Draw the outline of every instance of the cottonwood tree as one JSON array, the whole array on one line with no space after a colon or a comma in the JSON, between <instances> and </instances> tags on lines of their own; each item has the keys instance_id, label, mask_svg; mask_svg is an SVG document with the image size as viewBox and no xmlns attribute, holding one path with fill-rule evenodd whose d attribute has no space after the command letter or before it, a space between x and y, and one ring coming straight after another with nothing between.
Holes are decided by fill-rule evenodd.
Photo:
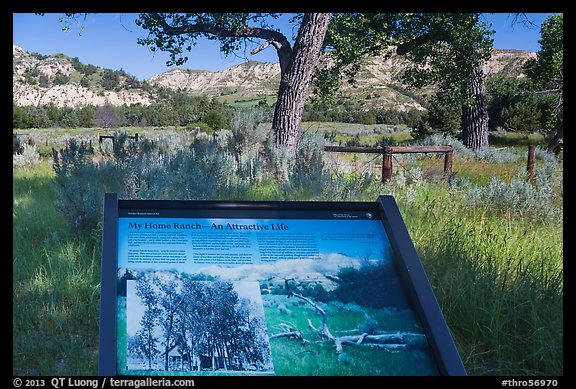
<instances>
[{"instance_id":1,"label":"cottonwood tree","mask_svg":"<svg viewBox=\"0 0 576 389\"><path fill-rule=\"evenodd\" d=\"M179 338L176 330L181 328L180 321L178 314L179 308L183 301L183 298L177 290L178 284L178 280L171 280L161 281L156 279L154 283L159 290L158 298L159 308L159 322L162 329L164 350L163 352L164 360L164 370L168 371L170 366L169 363L169 352L176 346Z\"/></svg>"},{"instance_id":2,"label":"cottonwood tree","mask_svg":"<svg viewBox=\"0 0 576 389\"><path fill-rule=\"evenodd\" d=\"M335 14L326 38L326 45L331 47L335 66L323 73L335 75L345 74L352 82L360 66L361 59L368 55L391 55L394 49L397 54L407 56L411 65L401 78L405 83L418 89L433 84L437 89L439 97L454 98L455 90L461 104L461 123L463 143L472 149L488 146L488 114L487 109L484 64L490 58L492 45L491 32L486 24L481 21L479 13L434 13L374 14L354 13L354 14Z\"/></svg>"},{"instance_id":3,"label":"cottonwood tree","mask_svg":"<svg viewBox=\"0 0 576 389\"><path fill-rule=\"evenodd\" d=\"M524 67L524 72L529 80L533 81L535 92L544 99L547 99L547 103L551 109L548 122L550 127L552 127L552 135L546 149L558 153L563 147L563 14L549 16L544 22L541 28L540 50L537 54L537 58L527 61Z\"/></svg>"},{"instance_id":4,"label":"cottonwood tree","mask_svg":"<svg viewBox=\"0 0 576 389\"><path fill-rule=\"evenodd\" d=\"M157 306L158 300L158 296L148 281L144 279L139 279L136 284L136 295L139 296L144 307L144 312L140 322L141 329L137 332L135 336L129 344L131 351L145 356L148 362L148 369L152 370L152 362L160 352L157 347L158 339L154 332L156 326L160 315L160 310Z\"/></svg>"},{"instance_id":5,"label":"cottonwood tree","mask_svg":"<svg viewBox=\"0 0 576 389\"><path fill-rule=\"evenodd\" d=\"M252 55L270 46L274 47L278 55L281 77L272 124L276 144L295 151L299 136L299 128L308 92L320 53L326 31L331 17L331 13L307 13L297 16L292 20L301 22L293 46L286 36L270 25L267 20L277 18L279 14L249 13L195 13L187 14L147 13L141 14L135 23L149 31L149 37L138 40L140 44L149 46L152 51L161 50L169 53L171 58L167 65L181 65L188 59L183 50L190 51L200 37L219 41L221 51L228 55L246 47L249 41L258 41L262 44L252 51Z\"/></svg>"}]
</instances>

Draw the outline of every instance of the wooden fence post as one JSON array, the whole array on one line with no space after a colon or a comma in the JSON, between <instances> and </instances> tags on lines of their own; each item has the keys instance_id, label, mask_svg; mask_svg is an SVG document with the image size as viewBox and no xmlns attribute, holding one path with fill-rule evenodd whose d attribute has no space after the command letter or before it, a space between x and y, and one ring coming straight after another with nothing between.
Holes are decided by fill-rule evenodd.
<instances>
[{"instance_id":1,"label":"wooden fence post","mask_svg":"<svg viewBox=\"0 0 576 389\"><path fill-rule=\"evenodd\" d=\"M391 151L389 147L384 147L383 150L382 174L382 183L386 182L390 180L392 176L393 167L392 160L392 155Z\"/></svg>"},{"instance_id":2,"label":"wooden fence post","mask_svg":"<svg viewBox=\"0 0 576 389\"><path fill-rule=\"evenodd\" d=\"M528 174L528 178L532 178L533 174L534 167L535 151L535 146L533 145L529 145L528 152L527 170Z\"/></svg>"},{"instance_id":3,"label":"wooden fence post","mask_svg":"<svg viewBox=\"0 0 576 389\"><path fill-rule=\"evenodd\" d=\"M452 173L453 150L451 146L451 150L446 152L445 154L444 161L444 178L449 179Z\"/></svg>"}]
</instances>

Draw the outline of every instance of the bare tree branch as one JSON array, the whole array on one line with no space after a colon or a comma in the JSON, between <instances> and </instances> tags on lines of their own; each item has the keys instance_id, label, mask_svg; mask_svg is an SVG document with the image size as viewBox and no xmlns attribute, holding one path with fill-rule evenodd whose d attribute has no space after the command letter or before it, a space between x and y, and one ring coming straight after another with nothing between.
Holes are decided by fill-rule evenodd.
<instances>
[{"instance_id":1,"label":"bare tree branch","mask_svg":"<svg viewBox=\"0 0 576 389\"><path fill-rule=\"evenodd\" d=\"M261 45L251 51L251 54L256 54L261 51L268 47L269 45L273 45L277 50L280 50L282 48L282 44L271 39L269 39Z\"/></svg>"}]
</instances>

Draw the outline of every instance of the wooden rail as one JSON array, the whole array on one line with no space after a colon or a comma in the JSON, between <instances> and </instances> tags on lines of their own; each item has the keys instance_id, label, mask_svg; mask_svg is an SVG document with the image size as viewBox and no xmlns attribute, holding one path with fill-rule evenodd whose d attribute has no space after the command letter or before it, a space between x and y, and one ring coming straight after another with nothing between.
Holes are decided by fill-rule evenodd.
<instances>
[{"instance_id":1,"label":"wooden rail","mask_svg":"<svg viewBox=\"0 0 576 389\"><path fill-rule=\"evenodd\" d=\"M113 143L115 139L115 136L113 135L100 135L98 136L99 140L99 143L101 143L103 139L112 139ZM136 134L132 136L131 135L127 135L128 139L133 139L137 141L139 140L139 135L138 133L134 133Z\"/></svg>"},{"instance_id":2,"label":"wooden rail","mask_svg":"<svg viewBox=\"0 0 576 389\"><path fill-rule=\"evenodd\" d=\"M393 167L392 158L392 154L421 153L441 153L445 154L444 161L444 177L449 178L452 172L453 147L449 145L447 146L395 146L373 147L351 146L325 146L323 151L334 152L369 153L377 153L383 155L382 172L382 183L391 180Z\"/></svg>"}]
</instances>

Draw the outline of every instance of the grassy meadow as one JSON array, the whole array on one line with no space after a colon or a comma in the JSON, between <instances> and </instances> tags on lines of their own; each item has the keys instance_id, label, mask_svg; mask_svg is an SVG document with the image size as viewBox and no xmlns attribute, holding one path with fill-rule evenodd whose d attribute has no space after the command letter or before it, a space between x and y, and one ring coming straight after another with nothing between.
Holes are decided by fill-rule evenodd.
<instances>
[{"instance_id":1,"label":"grassy meadow","mask_svg":"<svg viewBox=\"0 0 576 389\"><path fill-rule=\"evenodd\" d=\"M378 176L378 159L362 162L363 156L326 156L326 166L345 165L338 173L339 181L318 181L343 188L353 184L360 174L375 173L368 184L355 191L348 190L346 200L373 201L380 194L394 195L469 375L563 376L563 244L562 163L543 158L537 159L538 174L531 180L520 178L526 167L527 143L542 142L541 138L498 135L489 147L519 158L476 158L463 150L455 149L452 180L437 179L431 172L442 169L442 160L432 158L395 160L395 172L391 182L381 183ZM36 164L13 168L13 375L97 375L101 242L98 228L87 231L74 227L56 205L64 201L48 151L44 151ZM219 199L268 200L343 200L338 190L315 192L315 183L298 188L286 186L280 181L267 176L229 193L216 192ZM314 374L313 353L334 352L320 347L309 352L282 339L275 352L302 355L303 366L274 366L280 371L289 373L306 366L310 371L299 371L303 374ZM354 136L352 129L330 125L331 139ZM343 368L339 361L332 361L331 369ZM364 167L355 170L348 167L355 162ZM49 149L51 140L47 138L44 148ZM321 124L308 124L312 130ZM296 320L299 315L293 314L290 320Z\"/></svg>"}]
</instances>

